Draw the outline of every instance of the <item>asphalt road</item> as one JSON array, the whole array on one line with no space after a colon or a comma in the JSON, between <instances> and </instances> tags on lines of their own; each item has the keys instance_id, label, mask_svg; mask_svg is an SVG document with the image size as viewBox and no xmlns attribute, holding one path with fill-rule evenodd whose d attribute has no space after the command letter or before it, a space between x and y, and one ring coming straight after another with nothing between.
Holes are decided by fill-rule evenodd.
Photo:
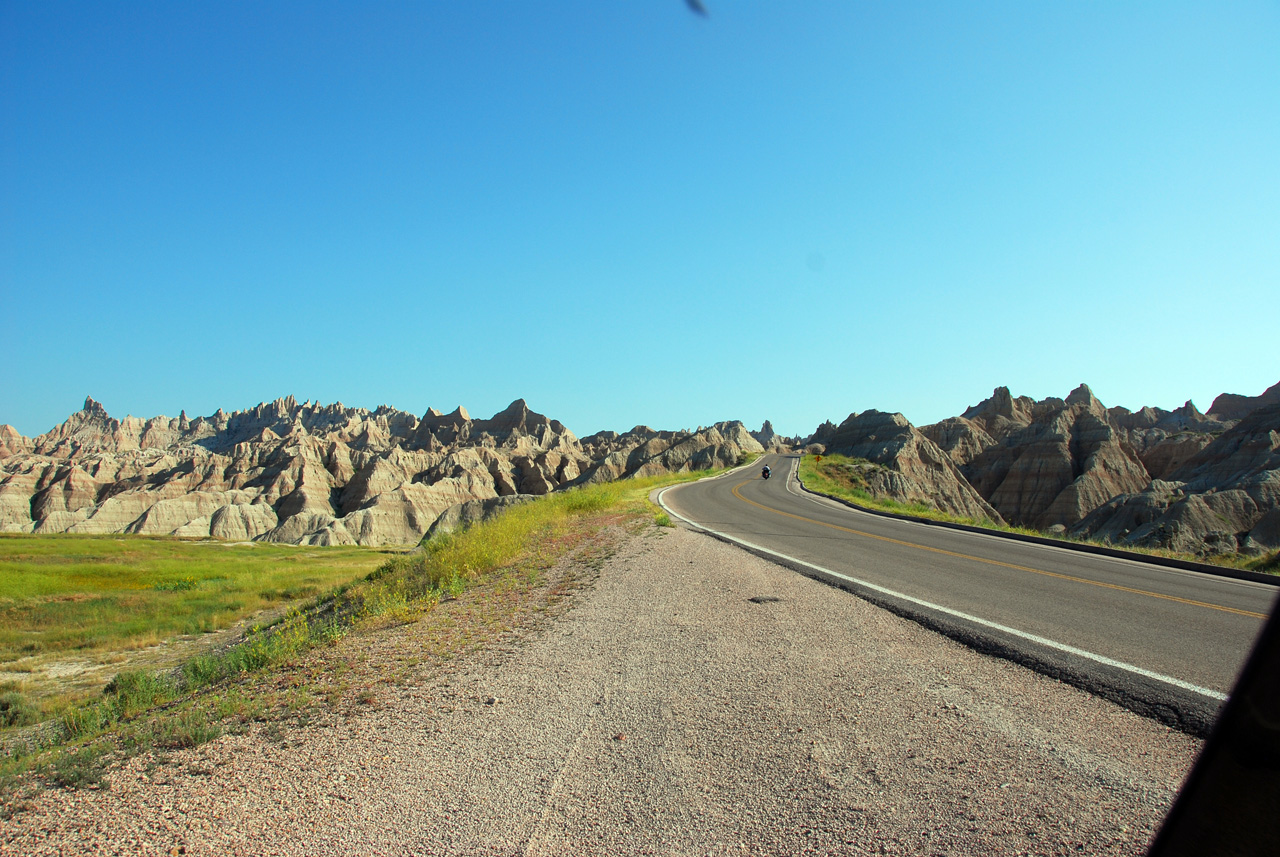
<instances>
[{"instance_id":1,"label":"asphalt road","mask_svg":"<svg viewBox=\"0 0 1280 857\"><path fill-rule=\"evenodd\" d=\"M795 477L799 458L770 454L747 469L665 490L659 499L668 510L688 523L859 595L986 652L1014 660L1199 736L1206 734L1280 591L1276 586L1089 554L876 516L803 492ZM761 480L759 467L770 463L775 478Z\"/></svg>"}]
</instances>

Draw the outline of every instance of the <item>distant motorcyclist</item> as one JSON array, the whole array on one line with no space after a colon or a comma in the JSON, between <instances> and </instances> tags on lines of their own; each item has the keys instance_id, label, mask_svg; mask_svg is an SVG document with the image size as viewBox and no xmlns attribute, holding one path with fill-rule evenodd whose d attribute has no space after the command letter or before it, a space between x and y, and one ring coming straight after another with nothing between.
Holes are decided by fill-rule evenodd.
<instances>
[{"instance_id":1,"label":"distant motorcyclist","mask_svg":"<svg viewBox=\"0 0 1280 857\"><path fill-rule=\"evenodd\" d=\"M770 478L771 472L769 465L765 465L762 469L762 478L766 480Z\"/></svg>"}]
</instances>

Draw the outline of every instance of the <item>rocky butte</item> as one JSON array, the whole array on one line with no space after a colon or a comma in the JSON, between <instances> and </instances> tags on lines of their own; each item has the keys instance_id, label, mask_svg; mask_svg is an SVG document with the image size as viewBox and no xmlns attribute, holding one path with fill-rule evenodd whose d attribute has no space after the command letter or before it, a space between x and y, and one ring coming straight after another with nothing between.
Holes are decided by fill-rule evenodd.
<instances>
[{"instance_id":1,"label":"rocky butte","mask_svg":"<svg viewBox=\"0 0 1280 857\"><path fill-rule=\"evenodd\" d=\"M662 432L641 425L625 433L605 432L579 439L561 423L533 411L520 399L489 419L475 420L461 407L446 415L431 408L421 417L385 406L372 410L298 401L291 396L247 410L201 417L113 418L90 397L80 411L46 434L28 439L9 426L0 426L0 532L136 533L310 544L404 545L417 543L438 520L442 529L482 518L509 503L580 484L728 465L763 448L740 422L724 422L692 432Z\"/></svg>"},{"instance_id":2,"label":"rocky butte","mask_svg":"<svg viewBox=\"0 0 1280 857\"><path fill-rule=\"evenodd\" d=\"M958 416L916 429L901 414L855 413L838 426L826 421L805 442L872 462L873 493L907 502L923 501L952 514L1012 523L1076 536L1103 539L1124 546L1158 547L1202 555L1229 553L1259 554L1280 549L1280 387L1279 383L1258 396L1220 395L1205 414L1189 401L1176 410L1106 408L1084 384L1063 399L1014 397L1006 386Z\"/></svg>"}]
</instances>

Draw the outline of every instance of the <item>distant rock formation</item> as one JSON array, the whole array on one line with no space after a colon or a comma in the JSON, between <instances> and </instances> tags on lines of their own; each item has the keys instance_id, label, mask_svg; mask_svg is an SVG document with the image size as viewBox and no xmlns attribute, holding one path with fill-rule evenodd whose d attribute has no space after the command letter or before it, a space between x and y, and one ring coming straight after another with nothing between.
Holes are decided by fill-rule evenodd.
<instances>
[{"instance_id":1,"label":"distant rock formation","mask_svg":"<svg viewBox=\"0 0 1280 857\"><path fill-rule=\"evenodd\" d=\"M594 463L586 471L579 481L586 483L615 481L622 478L651 476L671 472L684 472L735 465L746 453L760 453L764 450L739 421L719 423L693 432L656 431L646 426L638 426L622 435L612 432L602 432L583 439L582 446Z\"/></svg>"},{"instance_id":2,"label":"distant rock formation","mask_svg":"<svg viewBox=\"0 0 1280 857\"><path fill-rule=\"evenodd\" d=\"M641 427L622 435L604 432L581 441L561 423L535 412L521 399L487 420L474 420L461 406L447 415L430 408L421 418L383 405L375 410L297 401L290 396L244 411L194 418L113 419L92 397L59 427L31 440L7 426L0 426L0 532L141 533L309 544L414 545L442 515L457 506L455 526L500 507L495 498L541 495L578 484L731 464L744 454L763 450L740 422L728 422L690 433L657 432Z\"/></svg>"},{"instance_id":3,"label":"distant rock formation","mask_svg":"<svg viewBox=\"0 0 1280 857\"><path fill-rule=\"evenodd\" d=\"M757 441L766 452L785 452L802 445L804 439L797 437L789 437L780 435L776 433L771 422L766 419L763 424L761 430L757 432L750 432L751 436Z\"/></svg>"}]
</instances>

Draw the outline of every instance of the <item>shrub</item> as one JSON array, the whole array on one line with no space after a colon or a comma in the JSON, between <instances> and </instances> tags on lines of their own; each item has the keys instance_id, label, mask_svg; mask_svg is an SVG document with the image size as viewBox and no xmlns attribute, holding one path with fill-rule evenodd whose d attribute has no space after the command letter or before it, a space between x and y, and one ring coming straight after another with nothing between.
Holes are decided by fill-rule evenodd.
<instances>
[{"instance_id":1,"label":"shrub","mask_svg":"<svg viewBox=\"0 0 1280 857\"><path fill-rule=\"evenodd\" d=\"M25 695L17 691L8 691L0 694L0 726L7 727L24 726L36 722L41 718L38 710Z\"/></svg>"}]
</instances>

